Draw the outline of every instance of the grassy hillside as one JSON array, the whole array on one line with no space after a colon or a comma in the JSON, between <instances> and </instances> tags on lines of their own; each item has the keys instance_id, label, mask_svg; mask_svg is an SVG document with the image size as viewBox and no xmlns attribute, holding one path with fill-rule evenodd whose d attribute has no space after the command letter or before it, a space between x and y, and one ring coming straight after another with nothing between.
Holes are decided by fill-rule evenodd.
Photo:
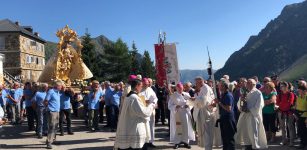
<instances>
[{"instance_id":1,"label":"grassy hillside","mask_svg":"<svg viewBox=\"0 0 307 150\"><path fill-rule=\"evenodd\" d=\"M298 60L288 69L283 72L282 72L280 76L282 80L293 81L298 79L302 77L307 78L307 54L303 56Z\"/></svg>"}]
</instances>

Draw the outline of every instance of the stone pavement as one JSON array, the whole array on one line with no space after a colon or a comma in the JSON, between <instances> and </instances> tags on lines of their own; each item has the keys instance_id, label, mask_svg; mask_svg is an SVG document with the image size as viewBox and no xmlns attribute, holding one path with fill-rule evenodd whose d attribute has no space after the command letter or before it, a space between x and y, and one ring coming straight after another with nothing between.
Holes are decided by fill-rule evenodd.
<instances>
[{"instance_id":1,"label":"stone pavement","mask_svg":"<svg viewBox=\"0 0 307 150\"><path fill-rule=\"evenodd\" d=\"M57 141L60 142L59 145L54 146L55 150L102 150L112 150L114 142L115 137L115 133L111 132L107 129L103 128L103 124L100 125L102 130L98 132L89 132L85 126L82 120L74 119L73 122L73 131L76 133L73 135L69 135L61 136L57 136ZM0 131L0 149L9 149L16 150L14 149L35 150L46 149L45 140L46 142L46 136L42 139L37 139L34 132L28 132L26 122L21 125L16 126L6 125L4 126L2 131ZM168 142L169 138L167 133L168 129L164 126L158 125L156 129L156 140L155 145L158 147L155 149L172 149L172 145ZM291 148L287 146L280 146L277 142L269 145L270 150L293 150L296 148ZM192 150L201 150L201 148L197 147L194 142L192 145ZM280 132L279 137L276 141L280 142ZM184 149L183 147L179 149Z\"/></svg>"}]
</instances>

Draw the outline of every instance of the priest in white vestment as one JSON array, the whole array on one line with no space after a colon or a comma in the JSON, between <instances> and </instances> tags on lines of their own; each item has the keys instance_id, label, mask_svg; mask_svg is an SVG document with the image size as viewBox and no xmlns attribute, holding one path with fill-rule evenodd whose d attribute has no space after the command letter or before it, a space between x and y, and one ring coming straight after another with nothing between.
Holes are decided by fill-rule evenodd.
<instances>
[{"instance_id":1,"label":"priest in white vestment","mask_svg":"<svg viewBox=\"0 0 307 150\"><path fill-rule=\"evenodd\" d=\"M212 106L214 98L214 94L212 89L208 85L204 83L204 79L201 77L196 77L195 80L196 86L198 90L199 88L199 92L194 95L194 98L191 98L193 106L194 106L193 116L196 122L196 129L198 137L198 146L203 147L207 150L211 150L213 146L214 131L215 125L213 113L213 108Z\"/></svg>"},{"instance_id":2,"label":"priest in white vestment","mask_svg":"<svg viewBox=\"0 0 307 150\"><path fill-rule=\"evenodd\" d=\"M157 103L158 99L155 92L154 91L151 87L148 79L147 78L143 78L143 89L140 95L143 96L147 104L154 104L152 105L157 106ZM146 124L149 135L147 136L149 137L148 141L145 142L149 143L146 145L149 147L157 147L153 144L155 135L154 129L155 127L155 110L154 110L150 117L147 118L147 122L148 121Z\"/></svg>"},{"instance_id":3,"label":"priest in white vestment","mask_svg":"<svg viewBox=\"0 0 307 150\"><path fill-rule=\"evenodd\" d=\"M141 80L135 79L135 80L131 82L131 91L127 96L124 101L122 105L122 108L118 123L117 131L115 141L114 148L117 149L139 149L144 148L145 143L148 138L148 135L146 130L146 126L147 118L151 116L155 106L152 104L147 105L142 101L138 95L141 91L143 86Z\"/></svg>"},{"instance_id":4,"label":"priest in white vestment","mask_svg":"<svg viewBox=\"0 0 307 150\"><path fill-rule=\"evenodd\" d=\"M176 87L176 92L171 96L169 101L168 103L168 107L170 111L170 142L175 144L174 149L178 149L182 143L185 148L191 149L190 148L192 147L188 144L190 140L195 141L195 135L192 126L192 122L191 109L192 107L187 105L188 100L191 98L189 94L190 93L183 92L183 85L179 82Z\"/></svg>"},{"instance_id":5,"label":"priest in white vestment","mask_svg":"<svg viewBox=\"0 0 307 150\"><path fill-rule=\"evenodd\" d=\"M237 132L235 136L236 142L238 142L238 144L243 144L246 148L247 149L263 149L268 148L267 144L267 140L263 124L262 113L262 109L264 106L264 102L262 94L256 87L256 81L253 79L249 79L247 83L247 88L249 92L246 97L246 101L247 105L240 105L240 100L238 103L238 107L241 112L237 125Z\"/></svg>"},{"instance_id":6,"label":"priest in white vestment","mask_svg":"<svg viewBox=\"0 0 307 150\"><path fill-rule=\"evenodd\" d=\"M131 90L131 85L130 85L132 81L136 79L136 75L129 75L128 79L128 83L125 84L122 96L121 97L120 106L119 110L119 114L120 114L123 102L124 102L124 100L130 92Z\"/></svg>"}]
</instances>

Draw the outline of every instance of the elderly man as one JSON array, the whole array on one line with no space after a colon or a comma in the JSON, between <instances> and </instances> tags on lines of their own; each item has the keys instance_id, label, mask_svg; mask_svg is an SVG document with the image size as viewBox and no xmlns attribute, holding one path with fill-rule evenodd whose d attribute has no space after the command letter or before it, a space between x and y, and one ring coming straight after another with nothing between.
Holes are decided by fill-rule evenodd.
<instances>
[{"instance_id":1,"label":"elderly man","mask_svg":"<svg viewBox=\"0 0 307 150\"><path fill-rule=\"evenodd\" d=\"M4 118L8 117L6 116L7 114L6 109L7 111L6 107L7 109L6 105L7 107L8 97L9 91L10 90L6 89L5 85L0 84L0 93L1 91L0 100L0 104L3 109L4 113Z\"/></svg>"},{"instance_id":2,"label":"elderly man","mask_svg":"<svg viewBox=\"0 0 307 150\"><path fill-rule=\"evenodd\" d=\"M104 99L106 111L107 125L104 127L111 127L111 102L113 97L114 89L112 87L111 83L108 81L106 81L105 84L105 90L106 88L105 92Z\"/></svg>"},{"instance_id":3,"label":"elderly man","mask_svg":"<svg viewBox=\"0 0 307 150\"><path fill-rule=\"evenodd\" d=\"M188 144L190 140L195 140L195 135L192 127L191 112L191 107L187 105L188 101L191 98L188 92L183 92L183 85L179 82L176 87L176 91L173 95L172 94L168 103L168 107L170 111L171 115L170 116L170 142L174 143L175 144L174 149L178 149L180 145L180 144L184 144L184 147L189 149L192 147Z\"/></svg>"},{"instance_id":4,"label":"elderly man","mask_svg":"<svg viewBox=\"0 0 307 150\"><path fill-rule=\"evenodd\" d=\"M188 93L190 93L188 94L192 97L194 97L195 91L192 87L192 83L190 82L186 82L184 85L184 91Z\"/></svg>"},{"instance_id":5,"label":"elderly man","mask_svg":"<svg viewBox=\"0 0 307 150\"><path fill-rule=\"evenodd\" d=\"M220 100L216 99L215 101L218 105L220 117L219 121L220 123L220 134L222 138L223 146L223 150L235 150L235 143L234 136L236 132L236 126L234 114L234 99L232 94L229 90L229 82L226 80L222 80L220 81L218 86L221 93L221 98Z\"/></svg>"},{"instance_id":6,"label":"elderly man","mask_svg":"<svg viewBox=\"0 0 307 150\"><path fill-rule=\"evenodd\" d=\"M20 102L22 98L23 94L23 90L20 88L20 84L16 82L16 83L13 84L13 89L11 89L11 90L7 96L8 98L8 106L10 110L12 117L12 124L16 124L20 123L20 116L21 106Z\"/></svg>"},{"instance_id":7,"label":"elderly man","mask_svg":"<svg viewBox=\"0 0 307 150\"><path fill-rule=\"evenodd\" d=\"M146 107L142 102L142 101L138 95L141 91L143 86L141 80L136 79L131 82L131 91L127 96L122 105L122 111L119 118L116 136L114 147L116 149L147 149L145 143L148 138L148 135L146 130L146 126L147 118L151 116L155 107L154 104L150 104Z\"/></svg>"},{"instance_id":8,"label":"elderly man","mask_svg":"<svg viewBox=\"0 0 307 150\"><path fill-rule=\"evenodd\" d=\"M99 90L99 82L96 80L94 80L93 82L92 80L91 91L87 96L88 96L88 108L89 112L88 125L91 131L94 131L99 130L99 120L98 122L99 116L99 104L101 101L103 97L103 95L102 91Z\"/></svg>"},{"instance_id":9,"label":"elderly man","mask_svg":"<svg viewBox=\"0 0 307 150\"><path fill-rule=\"evenodd\" d=\"M237 143L241 145L241 141L245 145L247 150L256 149L264 149L268 147L267 144L267 140L263 124L262 113L262 109L264 106L264 102L262 94L256 87L257 82L253 79L249 79L246 86L248 91L246 98L242 97L241 97L240 101L246 101L246 105L242 105L241 107L240 103L238 103L238 107L241 112L238 122L237 127L238 130L235 138Z\"/></svg>"},{"instance_id":10,"label":"elderly man","mask_svg":"<svg viewBox=\"0 0 307 150\"><path fill-rule=\"evenodd\" d=\"M199 89L199 92L195 94L195 97L191 98L194 108L193 115L196 122L196 128L198 136L198 146L203 147L205 147L205 150L211 150L213 145L213 141L214 133L213 135L214 123L216 123L212 120L214 120L212 113L212 105L214 98L214 94L212 89L208 85L204 83L204 79L201 77L197 77L195 78L196 88Z\"/></svg>"},{"instance_id":11,"label":"elderly man","mask_svg":"<svg viewBox=\"0 0 307 150\"><path fill-rule=\"evenodd\" d=\"M37 129L38 138L41 139L43 138L43 134L47 135L47 128L48 130L47 123L46 108L44 104L44 100L46 96L48 89L48 84L44 83L42 84L41 85L41 89L35 93L35 94L32 100L32 103L34 103L36 110L38 121L37 119L38 124Z\"/></svg>"},{"instance_id":12,"label":"elderly man","mask_svg":"<svg viewBox=\"0 0 307 150\"><path fill-rule=\"evenodd\" d=\"M48 126L49 126L47 139L46 143L47 145L47 149L52 149L52 145L51 145L56 139L56 135L57 129L59 122L60 103L60 90L62 89L62 85L63 85L62 81L55 81L53 89L50 89L47 94L45 99L44 102L47 107L48 122Z\"/></svg>"},{"instance_id":13,"label":"elderly man","mask_svg":"<svg viewBox=\"0 0 307 150\"><path fill-rule=\"evenodd\" d=\"M144 97L147 104L153 104L155 107L157 104L158 99L155 93L151 87L150 84L149 80L147 78L143 78L143 89L140 95ZM150 138L148 142L148 147L155 147L154 143L153 145L154 139L154 133L155 117L155 113L153 110L153 112L149 118L148 119L147 117L148 121L146 124L150 131Z\"/></svg>"}]
</instances>

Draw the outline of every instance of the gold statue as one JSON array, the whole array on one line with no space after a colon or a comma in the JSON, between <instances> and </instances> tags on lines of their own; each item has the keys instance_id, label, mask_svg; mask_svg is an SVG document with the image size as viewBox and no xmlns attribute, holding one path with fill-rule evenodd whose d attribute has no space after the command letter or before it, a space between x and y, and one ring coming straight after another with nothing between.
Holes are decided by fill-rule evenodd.
<instances>
[{"instance_id":1,"label":"gold statue","mask_svg":"<svg viewBox=\"0 0 307 150\"><path fill-rule=\"evenodd\" d=\"M56 35L60 39L57 45L57 51L50 59L46 65L38 80L40 82L50 82L53 80L60 80L64 81L69 85L72 80L80 80L87 79L93 77L93 75L86 65L84 63L81 57L82 56L81 51L83 46L82 46L81 42L78 38L77 33L71 29L70 29L67 24L63 29L57 31ZM75 49L73 45L75 45L77 49Z\"/></svg>"}]
</instances>

